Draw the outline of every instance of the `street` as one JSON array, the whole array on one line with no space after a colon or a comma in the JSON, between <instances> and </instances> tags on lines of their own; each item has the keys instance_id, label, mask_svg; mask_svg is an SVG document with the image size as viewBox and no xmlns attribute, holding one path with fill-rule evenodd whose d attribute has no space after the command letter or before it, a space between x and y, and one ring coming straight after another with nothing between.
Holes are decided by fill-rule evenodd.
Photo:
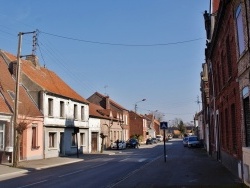
<instances>
[{"instance_id":1,"label":"street","mask_svg":"<svg viewBox=\"0 0 250 188\"><path fill-rule=\"evenodd\" d=\"M6 187L10 188L15 187L47 187L106 187L155 187L180 186L215 185L213 186L229 185L233 187L240 187L241 183L239 179L233 175L218 162L208 157L204 149L198 148L184 148L181 140L172 140L166 143L166 149L167 153L166 160L166 164L164 161L164 150L162 142L157 144L149 145L144 145L137 149L128 149L118 152L117 150L115 155L98 156L88 156L81 162L40 170L30 170L27 174L15 175L0 178L0 187Z\"/></svg>"}]
</instances>

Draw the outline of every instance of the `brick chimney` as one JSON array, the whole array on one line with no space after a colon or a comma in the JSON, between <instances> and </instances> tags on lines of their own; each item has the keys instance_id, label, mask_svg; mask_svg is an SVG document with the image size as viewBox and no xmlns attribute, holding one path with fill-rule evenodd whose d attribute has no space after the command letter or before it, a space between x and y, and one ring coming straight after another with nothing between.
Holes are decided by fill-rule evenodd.
<instances>
[{"instance_id":1,"label":"brick chimney","mask_svg":"<svg viewBox=\"0 0 250 188\"><path fill-rule=\"evenodd\" d=\"M212 7L211 14L212 14L218 11L219 6L220 2L220 0L212 0Z\"/></svg>"},{"instance_id":2,"label":"brick chimney","mask_svg":"<svg viewBox=\"0 0 250 188\"><path fill-rule=\"evenodd\" d=\"M39 60L37 56L35 55L27 55L26 58L26 60L31 61L29 62L33 62L32 63L36 68L40 68Z\"/></svg>"},{"instance_id":3,"label":"brick chimney","mask_svg":"<svg viewBox=\"0 0 250 188\"><path fill-rule=\"evenodd\" d=\"M109 96L106 96L105 99L106 109L110 109L110 101Z\"/></svg>"}]
</instances>

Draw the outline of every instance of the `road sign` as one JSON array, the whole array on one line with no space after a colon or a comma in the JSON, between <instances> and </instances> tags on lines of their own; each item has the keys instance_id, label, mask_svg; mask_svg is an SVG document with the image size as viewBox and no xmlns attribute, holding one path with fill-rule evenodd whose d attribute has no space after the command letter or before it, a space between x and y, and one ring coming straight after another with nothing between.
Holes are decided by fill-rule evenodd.
<instances>
[{"instance_id":1,"label":"road sign","mask_svg":"<svg viewBox=\"0 0 250 188\"><path fill-rule=\"evenodd\" d=\"M168 122L160 122L160 129L168 129Z\"/></svg>"}]
</instances>

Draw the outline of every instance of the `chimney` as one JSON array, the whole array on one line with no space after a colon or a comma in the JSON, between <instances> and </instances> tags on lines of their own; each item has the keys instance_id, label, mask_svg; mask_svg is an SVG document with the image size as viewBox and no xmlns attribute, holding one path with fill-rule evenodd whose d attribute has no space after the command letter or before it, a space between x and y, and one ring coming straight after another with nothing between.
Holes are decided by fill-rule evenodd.
<instances>
[{"instance_id":1,"label":"chimney","mask_svg":"<svg viewBox=\"0 0 250 188\"><path fill-rule=\"evenodd\" d=\"M30 61L30 63L31 61L33 65L37 68L41 67L40 66L38 57L35 55L27 55L26 58L26 60Z\"/></svg>"},{"instance_id":2,"label":"chimney","mask_svg":"<svg viewBox=\"0 0 250 188\"><path fill-rule=\"evenodd\" d=\"M212 14L218 11L219 6L220 2L220 0L212 0L212 7L211 14Z\"/></svg>"},{"instance_id":3,"label":"chimney","mask_svg":"<svg viewBox=\"0 0 250 188\"><path fill-rule=\"evenodd\" d=\"M105 99L106 109L110 109L110 103L109 96L106 96Z\"/></svg>"}]
</instances>

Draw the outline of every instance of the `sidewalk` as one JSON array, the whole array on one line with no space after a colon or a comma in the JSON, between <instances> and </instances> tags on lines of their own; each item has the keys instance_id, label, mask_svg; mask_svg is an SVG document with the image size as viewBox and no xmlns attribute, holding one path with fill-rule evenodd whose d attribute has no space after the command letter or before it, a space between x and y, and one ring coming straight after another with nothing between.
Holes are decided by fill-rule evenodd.
<instances>
[{"instance_id":1,"label":"sidewalk","mask_svg":"<svg viewBox=\"0 0 250 188\"><path fill-rule=\"evenodd\" d=\"M121 152L119 151L111 150L107 150L102 153L90 154L80 154L78 159L76 155L75 155L63 157L57 157L45 159L32 160L28 161L23 161L19 162L18 168L14 168L11 163L7 163L3 164L0 165L0 177L4 176L13 175L11 174L25 173L29 171L35 170L39 170L53 167L68 164L83 161L87 159L93 158L97 157L101 155L114 155L118 152Z\"/></svg>"}]
</instances>

